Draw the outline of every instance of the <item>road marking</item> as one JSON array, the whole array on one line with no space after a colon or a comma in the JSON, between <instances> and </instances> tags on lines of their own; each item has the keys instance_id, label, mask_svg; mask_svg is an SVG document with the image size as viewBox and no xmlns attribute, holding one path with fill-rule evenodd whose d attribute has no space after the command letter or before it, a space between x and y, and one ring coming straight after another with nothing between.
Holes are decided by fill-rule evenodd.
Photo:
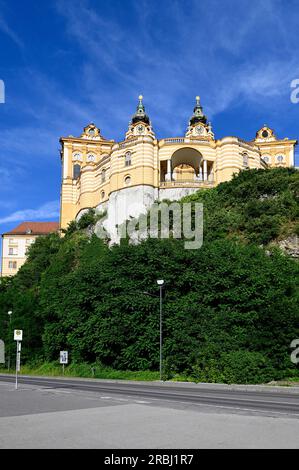
<instances>
[{"instance_id":1,"label":"road marking","mask_svg":"<svg viewBox=\"0 0 299 470\"><path fill-rule=\"evenodd\" d=\"M199 390L199 395L190 394L189 396L191 400L186 402L179 399L178 393L172 394L173 399L166 398L164 393L159 390L157 391L162 395L159 397L151 397L151 400L168 402L171 403L178 403L190 405L205 406L209 406L228 409L250 411L261 413L272 413L286 415L294 415L298 416L298 413L290 410L289 412L284 412L272 410L266 410L235 406L233 404L219 405L215 404L199 403L195 401L191 401L193 397L195 400L206 399L212 399L217 400L222 399L223 401L234 400L235 397L214 395L201 395ZM270 405L286 405L296 406L298 403L281 401L272 401L271 398L277 398L272 397L267 400L266 394L260 398L245 398L237 397L236 400L246 402L257 403ZM89 387L96 390L100 384L84 383L80 383L70 384L69 385L74 386L80 385L82 389L73 390L68 393L84 391L84 387ZM53 390L57 390L57 385L62 385L68 387L68 380L59 382L58 380L49 381L41 379L44 384L50 384ZM40 380L38 379L24 378L28 383L22 384L29 386L35 384L33 383ZM122 390L122 394L126 394L131 400L136 400L136 395L134 396L127 395L129 391ZM103 399L112 399L112 396L102 396ZM118 394L120 392L116 389L114 393ZM294 399L299 397L294 394ZM155 393L155 390L150 390L154 393ZM142 396L142 391L139 392Z\"/></svg>"},{"instance_id":2,"label":"road marking","mask_svg":"<svg viewBox=\"0 0 299 470\"><path fill-rule=\"evenodd\" d=\"M208 404L204 403L188 402L172 400L164 400L164 402L166 402L170 404L173 403L187 405L191 406L208 407L219 408L232 411L234 410L243 411L247 411L259 413L274 414L278 414L288 416L299 416L299 413L294 413L293 411L287 412L281 412L273 410L265 410L250 408L230 406L228 405L224 405ZM156 398L152 398L153 401L161 401L160 399Z\"/></svg>"}]
</instances>

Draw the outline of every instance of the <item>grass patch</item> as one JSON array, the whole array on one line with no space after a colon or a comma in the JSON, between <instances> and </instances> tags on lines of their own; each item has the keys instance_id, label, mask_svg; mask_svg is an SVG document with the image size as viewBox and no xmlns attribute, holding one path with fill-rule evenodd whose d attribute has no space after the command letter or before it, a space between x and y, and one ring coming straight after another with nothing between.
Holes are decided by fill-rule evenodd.
<instances>
[{"instance_id":1,"label":"grass patch","mask_svg":"<svg viewBox=\"0 0 299 470\"><path fill-rule=\"evenodd\" d=\"M62 370L62 366L55 361L51 362L39 363L30 363L22 365L21 368L20 376L25 375L56 377L66 377L98 379L117 380L140 381L156 381L160 380L160 375L158 371L141 371L117 370L110 367L104 366L98 363L72 363L64 367L64 376ZM268 382L268 385L290 386L290 387L299 385L299 376L295 375L279 380ZM196 380L196 378L183 374L176 374L171 377L166 377L162 378L167 381L178 382L201 382L201 380ZM8 374L8 368L0 367L0 374ZM14 367L9 370L10 375L15 373ZM213 383L226 383L220 380L218 381L213 381Z\"/></svg>"},{"instance_id":2,"label":"grass patch","mask_svg":"<svg viewBox=\"0 0 299 470\"><path fill-rule=\"evenodd\" d=\"M67 377L92 378L104 379L125 380L150 381L159 380L159 372L149 371L125 371L117 370L107 367L105 367L97 363L92 364L84 363L65 365L64 376ZM35 375L57 377L63 377L62 366L53 361L49 363L33 364L26 364L21 367L20 375ZM7 368L1 368L0 373L8 373ZM14 369L12 367L9 373L14 373Z\"/></svg>"}]
</instances>

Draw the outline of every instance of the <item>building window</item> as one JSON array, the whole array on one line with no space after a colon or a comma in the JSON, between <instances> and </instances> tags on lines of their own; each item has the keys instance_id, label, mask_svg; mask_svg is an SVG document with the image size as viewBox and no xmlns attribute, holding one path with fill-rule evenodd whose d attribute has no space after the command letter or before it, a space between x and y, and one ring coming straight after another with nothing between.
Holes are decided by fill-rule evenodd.
<instances>
[{"instance_id":1,"label":"building window","mask_svg":"<svg viewBox=\"0 0 299 470\"><path fill-rule=\"evenodd\" d=\"M284 156L282 155L278 155L276 158L278 162L282 162L284 160Z\"/></svg>"},{"instance_id":2,"label":"building window","mask_svg":"<svg viewBox=\"0 0 299 470\"><path fill-rule=\"evenodd\" d=\"M91 154L90 153L87 157L87 162L95 162L95 155Z\"/></svg>"},{"instance_id":3,"label":"building window","mask_svg":"<svg viewBox=\"0 0 299 470\"><path fill-rule=\"evenodd\" d=\"M106 180L106 171L107 170L103 169L101 175L101 181L103 184Z\"/></svg>"},{"instance_id":4,"label":"building window","mask_svg":"<svg viewBox=\"0 0 299 470\"><path fill-rule=\"evenodd\" d=\"M248 155L245 151L242 155L243 159L243 165L246 169L248 166Z\"/></svg>"},{"instance_id":5,"label":"building window","mask_svg":"<svg viewBox=\"0 0 299 470\"><path fill-rule=\"evenodd\" d=\"M17 250L13 249L15 248L9 247L9 255L11 256L12 255L16 255L17 254Z\"/></svg>"},{"instance_id":6,"label":"building window","mask_svg":"<svg viewBox=\"0 0 299 470\"><path fill-rule=\"evenodd\" d=\"M270 159L269 156L265 155L263 155L262 158L264 161L264 162L269 163Z\"/></svg>"},{"instance_id":7,"label":"building window","mask_svg":"<svg viewBox=\"0 0 299 470\"><path fill-rule=\"evenodd\" d=\"M75 164L74 166L73 164L73 179L78 179L80 177L81 167L79 164Z\"/></svg>"},{"instance_id":8,"label":"building window","mask_svg":"<svg viewBox=\"0 0 299 470\"><path fill-rule=\"evenodd\" d=\"M73 160L76 161L82 161L82 157L81 153L77 153L79 152L73 154Z\"/></svg>"},{"instance_id":9,"label":"building window","mask_svg":"<svg viewBox=\"0 0 299 470\"><path fill-rule=\"evenodd\" d=\"M11 238L10 240L9 238L9 244L14 244L15 242L15 240Z\"/></svg>"},{"instance_id":10,"label":"building window","mask_svg":"<svg viewBox=\"0 0 299 470\"><path fill-rule=\"evenodd\" d=\"M129 175L125 177L124 182L126 186L130 185L131 183L131 175L130 177Z\"/></svg>"},{"instance_id":11,"label":"building window","mask_svg":"<svg viewBox=\"0 0 299 470\"><path fill-rule=\"evenodd\" d=\"M17 267L17 262L15 261L9 261L9 269L16 269Z\"/></svg>"},{"instance_id":12,"label":"building window","mask_svg":"<svg viewBox=\"0 0 299 470\"><path fill-rule=\"evenodd\" d=\"M125 155L125 166L130 166L131 164L131 152L127 152Z\"/></svg>"}]
</instances>

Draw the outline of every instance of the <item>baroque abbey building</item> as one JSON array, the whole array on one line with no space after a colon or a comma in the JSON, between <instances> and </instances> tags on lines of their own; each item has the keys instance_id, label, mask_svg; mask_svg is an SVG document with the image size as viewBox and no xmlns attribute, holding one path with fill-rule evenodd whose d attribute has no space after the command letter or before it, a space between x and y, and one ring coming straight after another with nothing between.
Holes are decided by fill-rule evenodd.
<instances>
[{"instance_id":1,"label":"baroque abbey building","mask_svg":"<svg viewBox=\"0 0 299 470\"><path fill-rule=\"evenodd\" d=\"M289 167L294 166L294 150L297 140L278 139L273 130L266 125L257 131L255 138L248 142L236 137L226 137L216 140L211 126L203 112L199 97L196 97L196 103L185 136L157 139L144 106L142 96L140 96L136 112L132 117L124 140L120 142L105 139L98 128L92 123L87 126L80 137L61 137L62 178L60 227L65 229L70 221L79 217L90 208L95 208L100 212L107 210L106 227L110 233L115 227L131 217L135 217L146 211L155 201L176 200L199 189L210 188L231 179L234 173L247 168Z\"/></svg>"}]
</instances>

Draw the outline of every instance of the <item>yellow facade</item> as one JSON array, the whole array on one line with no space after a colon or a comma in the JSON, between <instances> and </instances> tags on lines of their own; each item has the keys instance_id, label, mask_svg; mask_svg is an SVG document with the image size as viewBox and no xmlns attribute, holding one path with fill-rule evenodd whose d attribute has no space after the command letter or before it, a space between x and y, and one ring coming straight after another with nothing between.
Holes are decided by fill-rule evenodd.
<instances>
[{"instance_id":1,"label":"yellow facade","mask_svg":"<svg viewBox=\"0 0 299 470\"><path fill-rule=\"evenodd\" d=\"M156 139L149 119L145 112L142 97L139 97L139 104L130 124L124 141L118 142L105 139L94 124L88 125L80 137L61 137L62 176L60 228L66 228L69 222L78 217L88 208L109 208L109 201L119 193L129 194L128 188L132 188L131 201L134 194L142 194L132 190L136 188L152 188L152 199L176 199L185 194L204 188L209 188L231 179L234 174L245 168L289 167L294 166L294 148L297 142L286 138L282 140L277 139L273 131L267 125L258 131L254 140L248 142L236 137L227 137L220 139L215 139L211 126L202 112L199 97L196 98L196 104L185 136L172 138Z\"/></svg>"}]
</instances>

